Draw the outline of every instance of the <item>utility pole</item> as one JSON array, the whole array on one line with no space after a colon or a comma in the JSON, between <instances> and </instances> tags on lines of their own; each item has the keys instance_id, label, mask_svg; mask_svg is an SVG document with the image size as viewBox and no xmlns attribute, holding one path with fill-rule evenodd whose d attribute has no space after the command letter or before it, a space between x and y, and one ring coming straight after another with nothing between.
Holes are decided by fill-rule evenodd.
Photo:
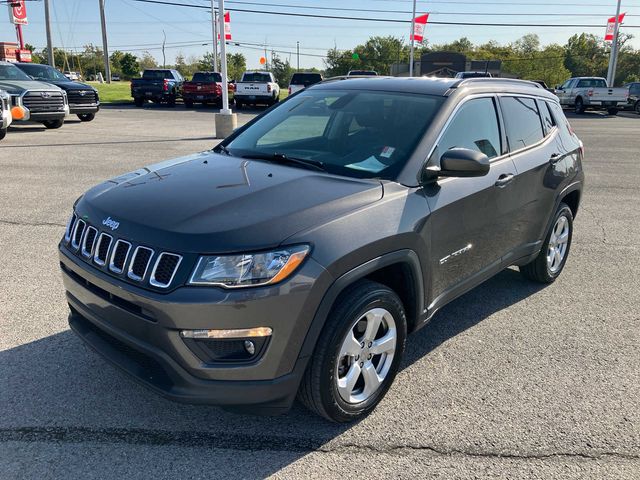
<instances>
[{"instance_id":1,"label":"utility pole","mask_svg":"<svg viewBox=\"0 0 640 480\"><path fill-rule=\"evenodd\" d=\"M619 18L621 7L621 0L618 0L617 5L617 9L615 19L613 38L609 62L607 78L607 83L609 87L613 87L615 80L615 74L617 65L617 61L619 46L618 38L619 32Z\"/></svg>"},{"instance_id":2,"label":"utility pole","mask_svg":"<svg viewBox=\"0 0 640 480\"><path fill-rule=\"evenodd\" d=\"M211 9L212 23L213 45L213 70L218 72L218 61L217 57L218 47L217 21L217 14L215 10L214 1L216 0L211 0Z\"/></svg>"},{"instance_id":3,"label":"utility pole","mask_svg":"<svg viewBox=\"0 0 640 480\"><path fill-rule=\"evenodd\" d=\"M297 70L299 73L300 69L300 43L301 42L297 41Z\"/></svg>"},{"instance_id":4,"label":"utility pole","mask_svg":"<svg viewBox=\"0 0 640 480\"><path fill-rule=\"evenodd\" d=\"M163 64L163 68L166 68L166 58L165 51L166 37L166 33L164 29L163 30L163 41L162 46Z\"/></svg>"},{"instance_id":5,"label":"utility pole","mask_svg":"<svg viewBox=\"0 0 640 480\"><path fill-rule=\"evenodd\" d=\"M49 62L48 63L53 67L55 67L55 61L53 49L51 29L50 19L49 0L44 0L45 18L46 29L47 51L48 58Z\"/></svg>"},{"instance_id":6,"label":"utility pole","mask_svg":"<svg viewBox=\"0 0 640 480\"><path fill-rule=\"evenodd\" d=\"M104 8L104 0L99 0L100 11L102 32L103 45L103 49L105 69L105 79L107 83L111 83L111 77L108 46L107 39L106 22Z\"/></svg>"},{"instance_id":7,"label":"utility pole","mask_svg":"<svg viewBox=\"0 0 640 480\"><path fill-rule=\"evenodd\" d=\"M413 6L411 23L410 42L410 49L409 72L409 77L413 77L414 65L414 46L415 40L414 36L415 28L416 4L416 0L413 0Z\"/></svg>"}]
</instances>

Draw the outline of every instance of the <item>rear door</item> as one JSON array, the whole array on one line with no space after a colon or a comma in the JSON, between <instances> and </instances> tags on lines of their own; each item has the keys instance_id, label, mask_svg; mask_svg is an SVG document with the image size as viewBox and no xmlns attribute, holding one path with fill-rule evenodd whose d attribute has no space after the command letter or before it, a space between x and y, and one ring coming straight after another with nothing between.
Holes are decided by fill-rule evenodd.
<instances>
[{"instance_id":1,"label":"rear door","mask_svg":"<svg viewBox=\"0 0 640 480\"><path fill-rule=\"evenodd\" d=\"M443 131L429 160L429 165L438 165L442 154L451 148L458 147L473 149L486 154L491 160L490 171L486 176L473 178L443 178L423 189L431 211L429 225L425 226L425 234L430 236L432 252L432 277L430 297L433 305L483 279L498 268L509 241L509 230L517 203L517 199L512 184L516 171L512 161L505 153L506 147L500 127L499 114L494 96L481 96L467 98L458 108Z\"/></svg>"}]
</instances>

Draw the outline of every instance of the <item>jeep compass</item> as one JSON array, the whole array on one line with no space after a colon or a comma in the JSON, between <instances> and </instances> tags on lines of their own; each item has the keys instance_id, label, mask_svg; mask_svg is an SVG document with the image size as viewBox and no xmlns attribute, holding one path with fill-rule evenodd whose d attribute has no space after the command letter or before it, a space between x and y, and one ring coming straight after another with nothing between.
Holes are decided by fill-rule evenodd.
<instances>
[{"instance_id":1,"label":"jeep compass","mask_svg":"<svg viewBox=\"0 0 640 480\"><path fill-rule=\"evenodd\" d=\"M108 180L78 198L58 249L72 329L97 352L154 391L176 401L218 405L237 410L271 413L287 411L296 397L316 413L339 423L358 419L374 409L391 386L401 364L407 335L425 326L440 308L505 268L516 265L528 279L551 284L561 273L567 260L583 185L583 148L566 119L556 97L532 82L491 78L451 79L362 77L331 79L307 88L255 118L211 150L155 165Z\"/></svg>"}]
</instances>

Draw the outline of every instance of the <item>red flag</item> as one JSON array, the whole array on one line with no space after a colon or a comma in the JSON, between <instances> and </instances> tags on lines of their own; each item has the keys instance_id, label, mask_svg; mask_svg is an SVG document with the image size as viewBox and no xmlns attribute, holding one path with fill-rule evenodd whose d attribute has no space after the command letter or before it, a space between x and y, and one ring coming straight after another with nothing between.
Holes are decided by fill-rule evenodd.
<instances>
[{"instance_id":1,"label":"red flag","mask_svg":"<svg viewBox=\"0 0 640 480\"><path fill-rule=\"evenodd\" d=\"M412 35L410 35L410 40L414 40L421 43L424 39L424 34L429 14L425 14L415 18L414 25L414 30Z\"/></svg>"},{"instance_id":2,"label":"red flag","mask_svg":"<svg viewBox=\"0 0 640 480\"><path fill-rule=\"evenodd\" d=\"M232 38L231 34L230 17L230 12L226 12L224 15L224 24L225 40L231 40ZM218 40L220 39L220 35L218 32Z\"/></svg>"},{"instance_id":3,"label":"red flag","mask_svg":"<svg viewBox=\"0 0 640 480\"><path fill-rule=\"evenodd\" d=\"M604 40L607 41L613 41L614 32L615 28L615 20L616 22L615 16L608 19L607 28ZM620 25L623 21L626 13L621 13L618 18L618 22Z\"/></svg>"}]
</instances>

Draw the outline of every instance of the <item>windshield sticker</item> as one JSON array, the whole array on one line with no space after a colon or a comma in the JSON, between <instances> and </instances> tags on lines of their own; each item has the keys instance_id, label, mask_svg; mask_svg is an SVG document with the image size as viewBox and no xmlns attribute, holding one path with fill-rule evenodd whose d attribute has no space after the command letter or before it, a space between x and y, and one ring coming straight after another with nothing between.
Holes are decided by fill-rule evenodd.
<instances>
[{"instance_id":1,"label":"windshield sticker","mask_svg":"<svg viewBox=\"0 0 640 480\"><path fill-rule=\"evenodd\" d=\"M376 173L383 170L389 166L379 161L373 156L372 156L362 161L347 165L345 167L358 170L367 171Z\"/></svg>"},{"instance_id":2,"label":"windshield sticker","mask_svg":"<svg viewBox=\"0 0 640 480\"><path fill-rule=\"evenodd\" d=\"M395 147L385 146L380 154L381 157L386 158L390 158L393 154L395 150Z\"/></svg>"}]
</instances>

